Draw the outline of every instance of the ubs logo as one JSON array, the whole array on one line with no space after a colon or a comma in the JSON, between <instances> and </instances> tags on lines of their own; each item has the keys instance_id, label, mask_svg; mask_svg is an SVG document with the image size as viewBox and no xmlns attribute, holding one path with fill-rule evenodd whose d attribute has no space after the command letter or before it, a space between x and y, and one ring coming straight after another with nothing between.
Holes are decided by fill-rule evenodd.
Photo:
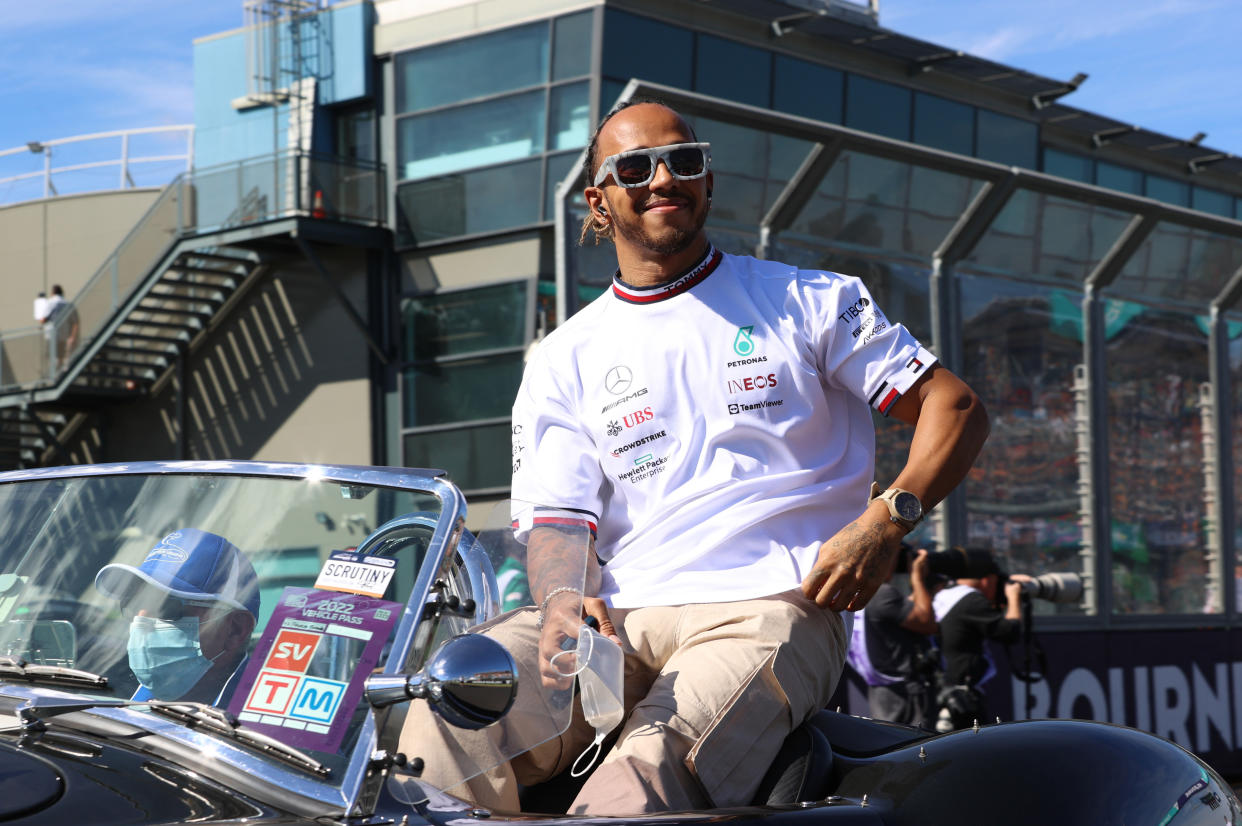
<instances>
[{"instance_id":1,"label":"ubs logo","mask_svg":"<svg viewBox=\"0 0 1242 826\"><path fill-rule=\"evenodd\" d=\"M631 413L623 417L623 422L626 428L631 428L648 421L651 421L654 417L653 412L651 407L647 407Z\"/></svg>"},{"instance_id":2,"label":"ubs logo","mask_svg":"<svg viewBox=\"0 0 1242 826\"><path fill-rule=\"evenodd\" d=\"M619 395L626 392L632 384L633 378L632 372L627 366L619 365L610 369L605 376L604 385L606 390L614 395Z\"/></svg>"}]
</instances>

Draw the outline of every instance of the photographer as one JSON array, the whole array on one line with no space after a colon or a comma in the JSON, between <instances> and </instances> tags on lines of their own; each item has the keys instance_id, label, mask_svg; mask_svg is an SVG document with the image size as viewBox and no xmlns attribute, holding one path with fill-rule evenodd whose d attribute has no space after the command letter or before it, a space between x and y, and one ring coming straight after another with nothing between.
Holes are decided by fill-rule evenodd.
<instances>
[{"instance_id":1,"label":"photographer","mask_svg":"<svg viewBox=\"0 0 1242 826\"><path fill-rule=\"evenodd\" d=\"M930 729L934 721L934 659L930 636L937 631L932 605L933 593L928 584L932 580L926 549L919 549L909 565L900 564L910 559L911 547L902 544L897 570L910 570L911 595L906 597L891 583L892 573L866 607L856 614L848 661L868 684L868 697L871 717Z\"/></svg>"},{"instance_id":2,"label":"photographer","mask_svg":"<svg viewBox=\"0 0 1242 826\"><path fill-rule=\"evenodd\" d=\"M961 553L970 558L969 577L959 576L954 584L939 592L933 600L934 613L939 626L940 647L945 663L944 684L938 699L941 715L936 727L941 730L956 729L970 726L976 721L989 719L981 688L996 672L986 648L988 639L1010 644L1018 641L1022 630L1021 583L1032 581L1031 577L1016 573L1005 578L987 550L969 549ZM998 590L1003 580L1004 612L998 606Z\"/></svg>"}]
</instances>

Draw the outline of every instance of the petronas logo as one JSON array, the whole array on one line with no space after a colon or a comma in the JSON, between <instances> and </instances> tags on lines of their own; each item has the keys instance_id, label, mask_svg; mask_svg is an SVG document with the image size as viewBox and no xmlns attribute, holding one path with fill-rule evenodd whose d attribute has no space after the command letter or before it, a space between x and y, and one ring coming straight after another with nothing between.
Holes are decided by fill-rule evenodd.
<instances>
[{"instance_id":1,"label":"petronas logo","mask_svg":"<svg viewBox=\"0 0 1242 826\"><path fill-rule=\"evenodd\" d=\"M754 352L755 346L751 336L753 329L753 325L740 327L733 345L735 352L740 356L749 356Z\"/></svg>"}]
</instances>

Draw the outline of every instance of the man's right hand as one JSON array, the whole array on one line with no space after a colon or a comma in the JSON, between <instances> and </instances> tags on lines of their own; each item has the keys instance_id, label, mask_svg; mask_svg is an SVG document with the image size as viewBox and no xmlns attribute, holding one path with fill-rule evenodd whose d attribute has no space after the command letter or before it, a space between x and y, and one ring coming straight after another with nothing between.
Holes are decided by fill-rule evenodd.
<instances>
[{"instance_id":1,"label":"man's right hand","mask_svg":"<svg viewBox=\"0 0 1242 826\"><path fill-rule=\"evenodd\" d=\"M582 616L578 592L566 590L555 594L545 601L539 645L539 665L542 685L545 689L560 690L569 688L573 685L574 674L578 667L574 653L582 621Z\"/></svg>"}]
</instances>

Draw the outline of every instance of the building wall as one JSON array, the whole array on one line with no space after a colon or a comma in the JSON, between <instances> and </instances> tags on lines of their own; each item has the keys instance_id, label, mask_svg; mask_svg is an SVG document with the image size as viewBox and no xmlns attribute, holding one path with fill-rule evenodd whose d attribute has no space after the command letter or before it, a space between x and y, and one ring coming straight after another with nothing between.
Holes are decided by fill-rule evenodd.
<instances>
[{"instance_id":1,"label":"building wall","mask_svg":"<svg viewBox=\"0 0 1242 826\"><path fill-rule=\"evenodd\" d=\"M275 264L190 355L187 370L186 427L189 434L188 457L198 459L242 459L359 464L371 464L371 414L368 349L359 331L310 265L299 257L290 257ZM112 407L86 421L69 447L74 461L144 460L177 458L176 377L170 374L150 398ZM366 253L358 249L318 249L323 265L345 291L355 308L366 307Z\"/></svg>"},{"instance_id":2,"label":"building wall","mask_svg":"<svg viewBox=\"0 0 1242 826\"><path fill-rule=\"evenodd\" d=\"M0 303L0 332L34 325L32 302L38 292L49 292L53 284L60 284L70 300L95 273L156 199L159 189L133 189L52 198L0 207L0 247L4 252L3 277L5 300Z\"/></svg>"},{"instance_id":3,"label":"building wall","mask_svg":"<svg viewBox=\"0 0 1242 826\"><path fill-rule=\"evenodd\" d=\"M288 147L287 129L289 105L247 105L247 31L238 29L194 41L195 137L195 160L200 169L272 153ZM355 2L335 5L317 15L316 22L303 24L307 42L305 63L317 68L315 79L317 102L327 107L371 96L373 89L372 33L374 29L374 13L370 2ZM315 135L315 148L325 152L330 145L331 135ZM313 127L317 132L330 127L330 121L320 118ZM279 88L287 90L292 76L282 76Z\"/></svg>"}]
</instances>

